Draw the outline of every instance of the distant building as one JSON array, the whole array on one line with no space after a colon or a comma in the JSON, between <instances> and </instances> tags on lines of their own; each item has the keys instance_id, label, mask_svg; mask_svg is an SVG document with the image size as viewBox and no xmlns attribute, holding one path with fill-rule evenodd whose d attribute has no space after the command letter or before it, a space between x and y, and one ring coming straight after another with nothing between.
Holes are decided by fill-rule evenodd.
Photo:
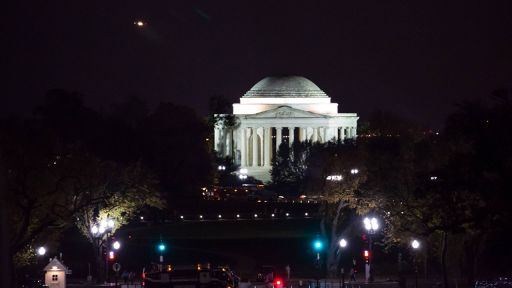
<instances>
[{"instance_id":1,"label":"distant building","mask_svg":"<svg viewBox=\"0 0 512 288\"><path fill-rule=\"evenodd\" d=\"M215 150L222 156L231 156L238 165L247 170L247 174L263 181L270 180L271 159L282 142L290 145L295 141L326 142L332 140L342 140L356 137L358 115L354 113L338 113L338 103L331 103L331 98L310 80L300 76L282 76L280 77L267 77L257 83L240 98L240 103L233 104L233 115L218 115L225 119L231 118L236 121L218 121L215 130Z\"/></svg>"}]
</instances>

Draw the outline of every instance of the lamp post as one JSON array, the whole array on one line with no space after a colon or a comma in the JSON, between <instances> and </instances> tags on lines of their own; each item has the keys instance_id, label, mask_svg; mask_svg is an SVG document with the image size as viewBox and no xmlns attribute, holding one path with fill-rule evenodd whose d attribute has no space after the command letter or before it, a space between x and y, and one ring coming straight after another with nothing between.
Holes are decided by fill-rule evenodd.
<instances>
[{"instance_id":1,"label":"lamp post","mask_svg":"<svg viewBox=\"0 0 512 288\"><path fill-rule=\"evenodd\" d=\"M415 271L415 288L418 288L418 268L416 256L417 256L417 251L418 251L420 247L420 243L418 240L414 239L411 242L411 246L413 250L414 254L413 263L414 261Z\"/></svg>"},{"instance_id":2,"label":"lamp post","mask_svg":"<svg viewBox=\"0 0 512 288\"><path fill-rule=\"evenodd\" d=\"M36 262L39 267L40 262L40 258L42 258L41 260L44 265L44 257L47 251L47 250L44 246L40 246L40 247L36 249L36 254L38 257L36 258Z\"/></svg>"},{"instance_id":3,"label":"lamp post","mask_svg":"<svg viewBox=\"0 0 512 288\"><path fill-rule=\"evenodd\" d=\"M98 251L100 258L102 254L102 248L105 253L105 284L108 280L109 265L108 264L109 254L106 249L110 246L109 241L110 234L114 227L115 223L113 219L106 218L101 220L99 224L94 224L91 228L91 232L94 238L97 239ZM103 237L105 237L105 241L102 242Z\"/></svg>"},{"instance_id":4,"label":"lamp post","mask_svg":"<svg viewBox=\"0 0 512 288\"><path fill-rule=\"evenodd\" d=\"M37 250L37 254L40 256L44 256L46 253L46 248L43 246L39 247Z\"/></svg>"},{"instance_id":5,"label":"lamp post","mask_svg":"<svg viewBox=\"0 0 512 288\"><path fill-rule=\"evenodd\" d=\"M162 240L161 239L158 245L157 244L157 249L159 253L159 260L158 269L159 271L163 271L164 263L163 253L165 252L166 248L166 246Z\"/></svg>"},{"instance_id":6,"label":"lamp post","mask_svg":"<svg viewBox=\"0 0 512 288\"><path fill-rule=\"evenodd\" d=\"M344 268L342 263L341 266L341 280L342 282L340 286L343 288L345 287L345 273ZM347 246L348 242L343 238L339 241L340 252L341 254L341 250L345 249Z\"/></svg>"},{"instance_id":7,"label":"lamp post","mask_svg":"<svg viewBox=\"0 0 512 288\"><path fill-rule=\"evenodd\" d=\"M363 221L364 225L364 227L367 231L369 236L369 247L368 263L365 264L365 277L367 282L373 282L374 278L372 273L371 266L373 258L372 241L372 235L378 230L379 226L378 220L374 217L371 218L365 217Z\"/></svg>"},{"instance_id":8,"label":"lamp post","mask_svg":"<svg viewBox=\"0 0 512 288\"><path fill-rule=\"evenodd\" d=\"M315 262L317 270L317 281L316 288L319 288L319 282L321 266L320 257L320 253L323 249L323 243L317 236L317 238L313 243L313 248L316 253L316 260Z\"/></svg>"}]
</instances>

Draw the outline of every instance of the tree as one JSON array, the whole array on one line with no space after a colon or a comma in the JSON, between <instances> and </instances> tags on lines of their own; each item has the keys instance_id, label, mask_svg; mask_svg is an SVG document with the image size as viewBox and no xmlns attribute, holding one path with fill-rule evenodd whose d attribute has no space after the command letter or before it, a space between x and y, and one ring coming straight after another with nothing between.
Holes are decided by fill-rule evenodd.
<instances>
[{"instance_id":1,"label":"tree","mask_svg":"<svg viewBox=\"0 0 512 288\"><path fill-rule=\"evenodd\" d=\"M109 239L106 234L96 235L91 230L94 225L99 225L103 221L112 220L114 225L109 230L111 236L120 228L129 222L137 212L146 207L150 207L162 209L165 204L159 194L156 180L139 162L124 169L117 167L105 167L104 174L90 180L96 180L100 177L100 181L91 181L88 183L95 183L93 189L88 189L94 198L102 200L79 210L76 214L76 224L81 232L89 241L96 252L96 266L98 276L103 276L105 255L101 255L101 247L108 244ZM108 166L112 165L112 163L105 165Z\"/></svg>"},{"instance_id":2,"label":"tree","mask_svg":"<svg viewBox=\"0 0 512 288\"><path fill-rule=\"evenodd\" d=\"M326 262L327 272L330 277L336 277L341 254L338 250L339 246L338 244L342 236L347 234L347 220L349 220L351 215L350 209L364 206L360 203L359 194L360 185L365 181L364 166L364 156L359 149L353 142L347 141L346 143L336 142L332 142L322 145L314 145L307 159L307 168L305 178L305 193L311 197L317 197L320 202L320 213L322 217L320 224L320 229L323 238L327 240Z\"/></svg>"},{"instance_id":3,"label":"tree","mask_svg":"<svg viewBox=\"0 0 512 288\"><path fill-rule=\"evenodd\" d=\"M302 182L306 174L307 167L306 162L313 148L312 142L294 142L290 147L288 143L284 142L280 146L276 155L272 159L272 167L270 172L271 176L271 183L270 188L282 194L292 196L298 196L302 191Z\"/></svg>"}]
</instances>

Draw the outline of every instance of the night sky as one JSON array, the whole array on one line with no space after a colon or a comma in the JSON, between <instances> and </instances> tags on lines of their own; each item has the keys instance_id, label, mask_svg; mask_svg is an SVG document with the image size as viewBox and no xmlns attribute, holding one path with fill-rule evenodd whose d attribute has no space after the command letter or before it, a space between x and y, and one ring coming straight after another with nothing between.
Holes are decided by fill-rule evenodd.
<instances>
[{"instance_id":1,"label":"night sky","mask_svg":"<svg viewBox=\"0 0 512 288\"><path fill-rule=\"evenodd\" d=\"M339 104L340 112L356 112L364 116L377 109L390 111L433 126L439 126L456 101L488 96L494 89L512 87L512 1L248 1L50 1L16 1L3 8L7 15L2 24L3 44L7 49L7 65L2 104L0 110L2 114L29 113L49 88L62 88L83 93L87 104L99 109L108 109L110 103L132 96L143 98L152 106L163 100L194 107L199 114L207 115L208 97L220 93L235 102L253 85L265 76L280 74L302 75L313 81ZM140 28L133 24L138 20L146 21L147 26Z\"/></svg>"}]
</instances>

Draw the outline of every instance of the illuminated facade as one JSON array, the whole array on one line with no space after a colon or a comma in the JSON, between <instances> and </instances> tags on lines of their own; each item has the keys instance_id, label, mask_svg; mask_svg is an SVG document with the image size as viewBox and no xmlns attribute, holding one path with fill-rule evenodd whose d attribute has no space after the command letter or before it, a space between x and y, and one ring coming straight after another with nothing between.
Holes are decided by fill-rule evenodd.
<instances>
[{"instance_id":1,"label":"illuminated facade","mask_svg":"<svg viewBox=\"0 0 512 288\"><path fill-rule=\"evenodd\" d=\"M240 103L233 104L234 125L226 125L227 121L219 121L215 128L215 150L222 156L230 156L242 168L246 168L249 175L264 181L270 180L271 159L282 142L290 145L295 141L323 142L350 139L356 137L358 115L354 113L338 113L338 103L332 103L330 98L310 80L300 76L284 76L280 77L267 77L257 83L240 98Z\"/></svg>"}]
</instances>

